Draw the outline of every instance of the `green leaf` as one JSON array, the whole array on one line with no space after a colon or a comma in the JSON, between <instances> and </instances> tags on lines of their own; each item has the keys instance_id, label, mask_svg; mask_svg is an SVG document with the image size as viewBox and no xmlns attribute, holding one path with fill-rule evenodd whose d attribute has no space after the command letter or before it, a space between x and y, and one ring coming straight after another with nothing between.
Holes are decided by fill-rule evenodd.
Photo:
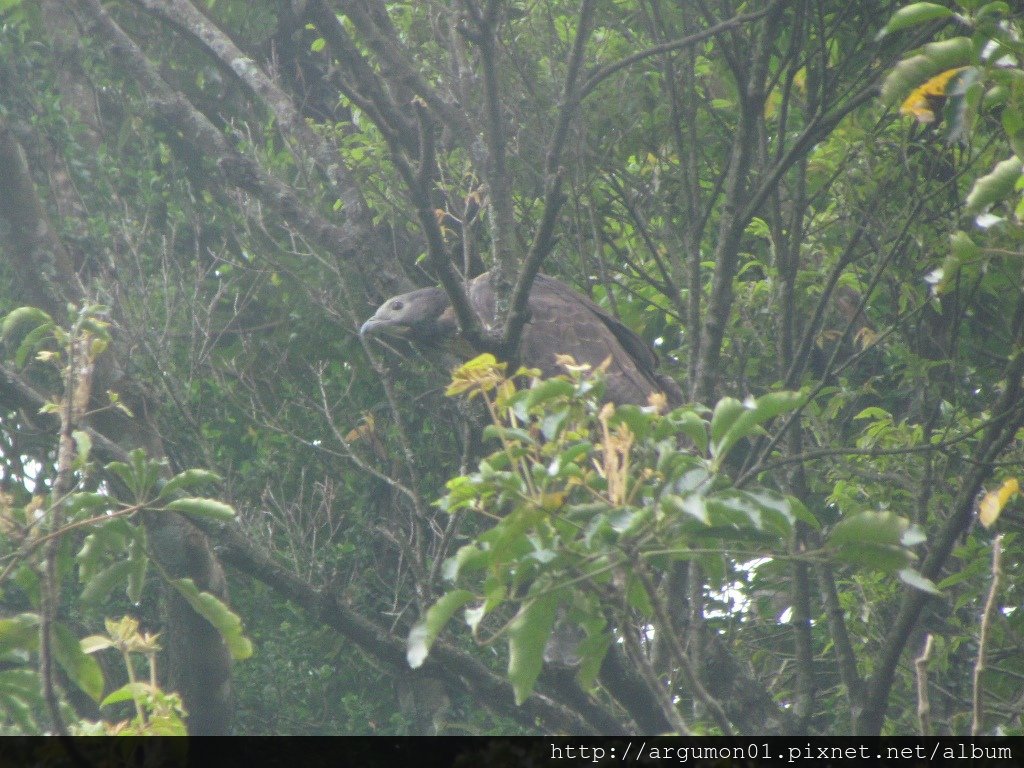
<instances>
[{"instance_id":1,"label":"green leaf","mask_svg":"<svg viewBox=\"0 0 1024 768\"><path fill-rule=\"evenodd\" d=\"M34 651L38 646L39 626L39 619L36 614L24 613L13 617L0 620L0 658L4 657L13 651L19 650L26 651Z\"/></svg>"},{"instance_id":2,"label":"green leaf","mask_svg":"<svg viewBox=\"0 0 1024 768\"><path fill-rule=\"evenodd\" d=\"M647 526L654 513L653 508L648 506L643 508L625 507L615 513L610 520L611 527L622 536L629 537L639 534Z\"/></svg>"},{"instance_id":3,"label":"green leaf","mask_svg":"<svg viewBox=\"0 0 1024 768\"><path fill-rule=\"evenodd\" d=\"M121 554L129 545L130 540L136 536L141 529L133 526L122 518L115 518L103 523L98 523L84 540L81 548L75 557L79 565L79 578L82 583L86 583L96 573L107 565L106 553Z\"/></svg>"},{"instance_id":4,"label":"green leaf","mask_svg":"<svg viewBox=\"0 0 1024 768\"><path fill-rule=\"evenodd\" d=\"M68 497L65 502L65 511L68 516L74 516L81 512L85 512L92 515L97 515L115 506L116 500L106 495L93 492L79 492Z\"/></svg>"},{"instance_id":5,"label":"green leaf","mask_svg":"<svg viewBox=\"0 0 1024 768\"><path fill-rule=\"evenodd\" d=\"M95 701L99 701L102 696L104 685L102 669L96 660L85 652L80 642L65 625L57 624L54 628L54 653L59 664L78 687Z\"/></svg>"},{"instance_id":6,"label":"green leaf","mask_svg":"<svg viewBox=\"0 0 1024 768\"><path fill-rule=\"evenodd\" d=\"M926 2L918 2L902 8L895 13L886 25L876 36L876 40L882 38L886 35L920 24L937 19L950 17L954 14L951 9L934 3Z\"/></svg>"},{"instance_id":7,"label":"green leaf","mask_svg":"<svg viewBox=\"0 0 1024 768\"><path fill-rule=\"evenodd\" d=\"M177 491L190 490L199 486L214 484L223 480L218 474L204 469L194 468L183 471L170 479L161 488L158 499L172 497Z\"/></svg>"},{"instance_id":8,"label":"green leaf","mask_svg":"<svg viewBox=\"0 0 1024 768\"><path fill-rule=\"evenodd\" d=\"M914 546L923 543L927 540L927 536L922 528L915 524L911 524L901 536L901 544L906 547Z\"/></svg>"},{"instance_id":9,"label":"green leaf","mask_svg":"<svg viewBox=\"0 0 1024 768\"><path fill-rule=\"evenodd\" d=\"M627 404L617 407L608 421L610 427L614 427L620 423L626 425L637 441L644 440L650 433L653 420L657 417L653 413L646 412L636 405Z\"/></svg>"},{"instance_id":10,"label":"green leaf","mask_svg":"<svg viewBox=\"0 0 1024 768\"><path fill-rule=\"evenodd\" d=\"M951 246L952 254L957 258L960 263L972 261L978 257L980 253L980 249L966 232L960 230L951 235Z\"/></svg>"},{"instance_id":11,"label":"green leaf","mask_svg":"<svg viewBox=\"0 0 1024 768\"><path fill-rule=\"evenodd\" d=\"M670 413L662 420L662 425L669 424L673 430L673 434L681 433L690 439L702 453L708 450L708 425L705 419L690 409L684 410L679 409ZM662 437L661 428L655 432L657 437Z\"/></svg>"},{"instance_id":12,"label":"green leaf","mask_svg":"<svg viewBox=\"0 0 1024 768\"><path fill-rule=\"evenodd\" d=\"M233 659L244 660L253 654L252 642L242 634L243 629L240 617L229 609L224 603L215 596L207 592L198 590L191 578L170 580L171 584L189 603L195 611L205 618L220 632L226 643Z\"/></svg>"},{"instance_id":13,"label":"green leaf","mask_svg":"<svg viewBox=\"0 0 1024 768\"><path fill-rule=\"evenodd\" d=\"M541 430L545 440L551 441L555 439L558 435L570 414L570 409L567 407L562 407L550 413L545 414L541 423Z\"/></svg>"},{"instance_id":14,"label":"green leaf","mask_svg":"<svg viewBox=\"0 0 1024 768\"><path fill-rule=\"evenodd\" d=\"M929 579L914 569L906 568L899 572L900 579L907 584L921 591L934 595L941 595L942 593L931 579Z\"/></svg>"},{"instance_id":15,"label":"green leaf","mask_svg":"<svg viewBox=\"0 0 1024 768\"><path fill-rule=\"evenodd\" d=\"M904 568L916 559L912 553L897 546L887 545L868 545L848 544L835 553L835 559L853 565L865 567L884 572L889 572Z\"/></svg>"},{"instance_id":16,"label":"green leaf","mask_svg":"<svg viewBox=\"0 0 1024 768\"><path fill-rule=\"evenodd\" d=\"M127 581L133 569L132 563L127 560L120 560L100 571L90 578L81 592L80 599L86 606L93 606L97 605L108 596L119 583L123 582L127 585Z\"/></svg>"},{"instance_id":17,"label":"green leaf","mask_svg":"<svg viewBox=\"0 0 1024 768\"><path fill-rule=\"evenodd\" d=\"M129 599L133 604L138 604L141 600L142 593L149 562L149 558L145 548L145 529L140 527L138 536L132 540L128 561L131 567L129 572L126 592Z\"/></svg>"},{"instance_id":18,"label":"green leaf","mask_svg":"<svg viewBox=\"0 0 1024 768\"><path fill-rule=\"evenodd\" d=\"M229 522L235 518L235 510L230 505L215 499L188 497L174 500L166 504L166 509L200 517Z\"/></svg>"},{"instance_id":19,"label":"green leaf","mask_svg":"<svg viewBox=\"0 0 1024 768\"><path fill-rule=\"evenodd\" d=\"M853 417L856 420L870 419L881 420L887 422L891 422L892 418L891 414L882 408L875 406L871 406L864 409Z\"/></svg>"},{"instance_id":20,"label":"green leaf","mask_svg":"<svg viewBox=\"0 0 1024 768\"><path fill-rule=\"evenodd\" d=\"M41 687L37 670L31 669L7 669L0 672L0 709L8 723L13 722L21 734L38 732L38 727L33 718L33 711L36 710L41 699L40 692Z\"/></svg>"},{"instance_id":21,"label":"green leaf","mask_svg":"<svg viewBox=\"0 0 1024 768\"><path fill-rule=\"evenodd\" d=\"M527 430L521 428L511 427L507 427L491 424L484 428L482 435L485 440L492 439L499 439L511 442L520 442L529 445L535 445L536 441Z\"/></svg>"},{"instance_id":22,"label":"green leaf","mask_svg":"<svg viewBox=\"0 0 1024 768\"><path fill-rule=\"evenodd\" d=\"M1008 3L1001 0L987 3L979 8L974 15L976 20L980 21L990 16L1000 17L1007 16L1011 13L1011 9Z\"/></svg>"},{"instance_id":23,"label":"green leaf","mask_svg":"<svg viewBox=\"0 0 1024 768\"><path fill-rule=\"evenodd\" d=\"M662 498L663 509L667 515L680 514L689 516L697 520L704 525L710 525L706 499L698 494L688 494L684 496L669 494Z\"/></svg>"},{"instance_id":24,"label":"green leaf","mask_svg":"<svg viewBox=\"0 0 1024 768\"><path fill-rule=\"evenodd\" d=\"M91 438L87 432L80 430L76 430L71 433L76 446L77 454L76 460L79 466L84 466L88 459L92 444Z\"/></svg>"},{"instance_id":25,"label":"green leaf","mask_svg":"<svg viewBox=\"0 0 1024 768\"><path fill-rule=\"evenodd\" d=\"M7 341L15 330L20 326L32 323L34 328L43 325L53 326L53 320L46 312L35 307L24 306L14 310L7 315L0 326L0 339Z\"/></svg>"},{"instance_id":26,"label":"green leaf","mask_svg":"<svg viewBox=\"0 0 1024 768\"><path fill-rule=\"evenodd\" d=\"M650 618L654 615L654 609L650 597L641 580L631 575L628 579L626 587L626 600L628 605L639 612L642 616Z\"/></svg>"},{"instance_id":27,"label":"green leaf","mask_svg":"<svg viewBox=\"0 0 1024 768\"><path fill-rule=\"evenodd\" d=\"M588 690L594 685L608 651L611 647L612 637L607 633L601 632L586 636L577 647L577 652L582 659L577 674L577 680L582 690Z\"/></svg>"},{"instance_id":28,"label":"green leaf","mask_svg":"<svg viewBox=\"0 0 1024 768\"><path fill-rule=\"evenodd\" d=\"M972 41L964 36L923 46L922 53L901 61L889 74L882 85L880 98L885 105L892 105L904 100L909 93L932 77L947 70L975 63L977 56Z\"/></svg>"},{"instance_id":29,"label":"green leaf","mask_svg":"<svg viewBox=\"0 0 1024 768\"><path fill-rule=\"evenodd\" d=\"M733 397L724 397L716 405L711 420L711 445L714 446L720 443L727 431L745 410L745 405Z\"/></svg>"},{"instance_id":30,"label":"green leaf","mask_svg":"<svg viewBox=\"0 0 1024 768\"><path fill-rule=\"evenodd\" d=\"M90 654L106 649L115 647L113 640L108 637L101 635L91 635L81 640L80 644L84 653Z\"/></svg>"},{"instance_id":31,"label":"green leaf","mask_svg":"<svg viewBox=\"0 0 1024 768\"><path fill-rule=\"evenodd\" d=\"M745 496L762 508L762 523L764 527L777 533L781 536L788 536L791 532L796 519L792 497L785 496L769 489L756 489L743 492ZM817 526L817 521L811 516L807 516L813 521L812 525Z\"/></svg>"},{"instance_id":32,"label":"green leaf","mask_svg":"<svg viewBox=\"0 0 1024 768\"><path fill-rule=\"evenodd\" d=\"M454 581L461 572L476 570L483 568L489 558L489 554L473 544L468 544L460 548L453 557L448 558L444 564L442 572L445 579Z\"/></svg>"},{"instance_id":33,"label":"green leaf","mask_svg":"<svg viewBox=\"0 0 1024 768\"><path fill-rule=\"evenodd\" d=\"M790 508L795 518L800 521L805 523L815 530L820 530L821 524L815 515L807 509L805 505L797 498L793 496L788 497Z\"/></svg>"},{"instance_id":34,"label":"green leaf","mask_svg":"<svg viewBox=\"0 0 1024 768\"><path fill-rule=\"evenodd\" d=\"M905 568L916 559L913 553L903 546L903 537L910 525L907 520L891 512L877 512L867 511L841 520L833 529L827 541L838 560L884 571L889 571Z\"/></svg>"},{"instance_id":35,"label":"green leaf","mask_svg":"<svg viewBox=\"0 0 1024 768\"><path fill-rule=\"evenodd\" d=\"M980 249L966 232L958 231L951 236L951 252L943 261L940 267L926 276L926 281L932 284L935 295L943 295L959 275L963 266L977 259L980 255Z\"/></svg>"},{"instance_id":36,"label":"green leaf","mask_svg":"<svg viewBox=\"0 0 1024 768\"><path fill-rule=\"evenodd\" d=\"M877 545L900 546L902 536L909 526L908 520L891 512L866 511L843 519L835 525L829 537L829 541L833 546L840 547L847 545Z\"/></svg>"},{"instance_id":37,"label":"green leaf","mask_svg":"<svg viewBox=\"0 0 1024 768\"><path fill-rule=\"evenodd\" d=\"M143 682L135 682L133 683L128 683L112 692L99 703L101 707L123 702L133 701L136 699L144 699L153 693L153 687L149 683Z\"/></svg>"},{"instance_id":38,"label":"green leaf","mask_svg":"<svg viewBox=\"0 0 1024 768\"><path fill-rule=\"evenodd\" d=\"M554 378L540 381L530 389L526 399L526 406L530 409L550 400L560 397L564 398L571 396L574 391L573 383L563 378Z\"/></svg>"},{"instance_id":39,"label":"green leaf","mask_svg":"<svg viewBox=\"0 0 1024 768\"><path fill-rule=\"evenodd\" d=\"M543 666L543 657L544 649L556 618L557 610L557 598L555 593L548 593L528 601L522 606L509 627L509 652L508 675L513 687L517 705L521 705L529 696Z\"/></svg>"},{"instance_id":40,"label":"green leaf","mask_svg":"<svg viewBox=\"0 0 1024 768\"><path fill-rule=\"evenodd\" d=\"M709 497L706 501L711 524L715 526L729 527L741 530L746 529L760 531L766 530L764 509L745 492L730 489ZM788 533L789 526L785 526L784 534Z\"/></svg>"},{"instance_id":41,"label":"green leaf","mask_svg":"<svg viewBox=\"0 0 1024 768\"><path fill-rule=\"evenodd\" d=\"M475 598L474 594L467 590L459 589L446 594L437 601L411 629L407 642L407 659L411 668L416 669L422 665L440 632L459 608Z\"/></svg>"},{"instance_id":42,"label":"green leaf","mask_svg":"<svg viewBox=\"0 0 1024 768\"><path fill-rule=\"evenodd\" d=\"M1016 182L1020 179L1022 172L1022 161L1015 156L999 162L995 167L993 171L977 180L965 201L964 214L970 216L976 215L993 203L1003 200L1012 193Z\"/></svg>"},{"instance_id":43,"label":"green leaf","mask_svg":"<svg viewBox=\"0 0 1024 768\"><path fill-rule=\"evenodd\" d=\"M783 391L770 393L752 401L748 400L732 420L724 433L716 441L715 436L714 420L712 424L712 436L711 455L720 461L742 439L751 436L758 431L761 424L781 414L795 409L804 403L807 398L802 393Z\"/></svg>"},{"instance_id":44,"label":"green leaf","mask_svg":"<svg viewBox=\"0 0 1024 768\"><path fill-rule=\"evenodd\" d=\"M13 692L30 695L38 695L39 689L39 679L37 670L21 668L23 669L10 669L0 672L0 690L8 694Z\"/></svg>"},{"instance_id":45,"label":"green leaf","mask_svg":"<svg viewBox=\"0 0 1024 768\"><path fill-rule=\"evenodd\" d=\"M565 467L576 463L578 459L587 455L593 447L590 442L582 442L571 446L560 453L554 458L548 467L547 471L549 476L554 477L558 475Z\"/></svg>"},{"instance_id":46,"label":"green leaf","mask_svg":"<svg viewBox=\"0 0 1024 768\"><path fill-rule=\"evenodd\" d=\"M20 368L24 367L29 357L38 347L42 341L51 335L55 326L50 321L37 326L26 335L19 345L14 358L16 366Z\"/></svg>"}]
</instances>

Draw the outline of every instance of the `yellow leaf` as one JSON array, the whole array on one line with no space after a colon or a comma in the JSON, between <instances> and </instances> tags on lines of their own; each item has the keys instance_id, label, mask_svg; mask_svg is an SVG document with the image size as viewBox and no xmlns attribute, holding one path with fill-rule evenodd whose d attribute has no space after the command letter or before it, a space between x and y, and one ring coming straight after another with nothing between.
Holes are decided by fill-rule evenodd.
<instances>
[{"instance_id":1,"label":"yellow leaf","mask_svg":"<svg viewBox=\"0 0 1024 768\"><path fill-rule=\"evenodd\" d=\"M585 363L577 363L573 356L565 354L556 354L555 359L556 363L571 373L584 373L590 370L591 366Z\"/></svg>"},{"instance_id":2,"label":"yellow leaf","mask_svg":"<svg viewBox=\"0 0 1024 768\"><path fill-rule=\"evenodd\" d=\"M947 70L931 78L912 91L900 107L900 113L907 116L912 116L922 123L930 123L936 120L936 113L941 107L947 94L948 85L964 67L959 67Z\"/></svg>"},{"instance_id":3,"label":"yellow leaf","mask_svg":"<svg viewBox=\"0 0 1024 768\"><path fill-rule=\"evenodd\" d=\"M497 361L492 354L484 353L465 363L454 371L452 375L452 380L445 394L450 397L469 391L471 398L476 394L493 390L497 385L505 379L506 363Z\"/></svg>"},{"instance_id":4,"label":"yellow leaf","mask_svg":"<svg viewBox=\"0 0 1024 768\"><path fill-rule=\"evenodd\" d=\"M861 348L865 350L877 342L881 335L869 327L865 326L858 331L855 336L855 340L860 344Z\"/></svg>"},{"instance_id":5,"label":"yellow leaf","mask_svg":"<svg viewBox=\"0 0 1024 768\"><path fill-rule=\"evenodd\" d=\"M648 407L653 408L656 412L661 413L667 410L668 401L665 395L660 392L652 392L648 397Z\"/></svg>"},{"instance_id":6,"label":"yellow leaf","mask_svg":"<svg viewBox=\"0 0 1024 768\"><path fill-rule=\"evenodd\" d=\"M372 437L375 431L375 420L372 413L366 412L363 416L362 423L352 429L344 438L346 442L351 443L368 437Z\"/></svg>"},{"instance_id":7,"label":"yellow leaf","mask_svg":"<svg viewBox=\"0 0 1024 768\"><path fill-rule=\"evenodd\" d=\"M793 81L794 85L798 88L801 93L806 94L806 86L807 74L806 67L802 67L794 74Z\"/></svg>"},{"instance_id":8,"label":"yellow leaf","mask_svg":"<svg viewBox=\"0 0 1024 768\"><path fill-rule=\"evenodd\" d=\"M563 505L566 494L564 491L557 491L559 492L543 493L540 501L542 509L549 512L555 511Z\"/></svg>"},{"instance_id":9,"label":"yellow leaf","mask_svg":"<svg viewBox=\"0 0 1024 768\"><path fill-rule=\"evenodd\" d=\"M1015 478L1010 478L1004 482L998 490L986 493L979 504L978 510L979 520L985 528L992 527L1011 498L1020 492L1019 481Z\"/></svg>"}]
</instances>

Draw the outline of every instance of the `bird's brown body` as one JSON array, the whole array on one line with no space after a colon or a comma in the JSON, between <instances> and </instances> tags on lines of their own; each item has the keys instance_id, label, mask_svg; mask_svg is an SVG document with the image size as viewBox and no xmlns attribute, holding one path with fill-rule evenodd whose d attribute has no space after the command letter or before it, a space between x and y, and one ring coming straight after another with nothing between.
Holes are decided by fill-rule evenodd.
<instances>
[{"instance_id":1,"label":"bird's brown body","mask_svg":"<svg viewBox=\"0 0 1024 768\"><path fill-rule=\"evenodd\" d=\"M634 332L593 302L555 278L539 274L533 283L528 304L529 318L520 338L519 357L523 365L539 369L546 378L565 372L556 360L558 355L571 355L577 362L597 367L610 358L606 373L606 399L617 404L646 404L652 394L663 393L671 406L682 403L682 392L674 381L657 370L658 360L653 350ZM441 288L425 288L388 299L362 327L361 334L397 336L425 346L448 347L458 339L459 327L446 293ZM470 281L468 292L470 303L486 328L494 325L496 297L487 272Z\"/></svg>"}]
</instances>

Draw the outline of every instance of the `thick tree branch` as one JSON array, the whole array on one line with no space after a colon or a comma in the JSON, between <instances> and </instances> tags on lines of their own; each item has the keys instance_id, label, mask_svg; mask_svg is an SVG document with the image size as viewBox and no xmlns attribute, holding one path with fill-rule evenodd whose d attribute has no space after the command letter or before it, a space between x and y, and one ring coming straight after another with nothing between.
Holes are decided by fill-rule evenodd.
<instances>
[{"instance_id":1,"label":"thick tree branch","mask_svg":"<svg viewBox=\"0 0 1024 768\"><path fill-rule=\"evenodd\" d=\"M305 609L315 619L333 628L370 656L384 663L397 674L411 675L406 658L405 641L392 636L383 628L349 608L343 597L330 587L315 588L282 567L260 551L235 527L225 527L217 535L225 562L274 589L278 593ZM475 699L494 711L532 728L538 720L548 729L580 734L593 732L593 726L565 705L539 694L533 695L518 708L515 704L511 684L476 660L442 641L437 641L431 651L431 655L418 673L438 678L457 689L469 690Z\"/></svg>"},{"instance_id":2,"label":"thick tree branch","mask_svg":"<svg viewBox=\"0 0 1024 768\"><path fill-rule=\"evenodd\" d=\"M416 127L401 110L379 78L369 65L335 14L323 0L310 0L305 12L329 44L341 65L350 73L355 91L349 95L357 100L357 105L373 117L380 130L394 132L408 151L416 149Z\"/></svg>"},{"instance_id":3,"label":"thick tree branch","mask_svg":"<svg viewBox=\"0 0 1024 768\"><path fill-rule=\"evenodd\" d=\"M129 75L137 80L146 92L146 103L153 113L180 130L183 136L205 156L211 156L227 182L253 194L317 245L350 261L367 250L387 252L386 248L377 246L375 233L361 228L359 221L348 221L342 226L329 222L298 197L294 190L268 173L257 161L243 154L230 145L222 132L186 99L167 84L135 42L120 28L98 0L82 0L81 6L88 15L91 29L111 45L112 56ZM401 276L388 271L388 259L381 258L376 263L377 271L391 287L406 284Z\"/></svg>"},{"instance_id":4,"label":"thick tree branch","mask_svg":"<svg viewBox=\"0 0 1024 768\"><path fill-rule=\"evenodd\" d=\"M748 220L747 188L757 125L761 117L765 95L765 81L775 30L780 22L784 3L772 2L757 40L746 80L740 82L740 115L730 154L729 170L724 189L725 203L719 222L719 231L714 260L716 264L708 307L700 341L700 358L695 370L696 378L691 383L691 396L698 402L713 402L721 348L732 305L732 282L737 268L739 243Z\"/></svg>"},{"instance_id":5,"label":"thick tree branch","mask_svg":"<svg viewBox=\"0 0 1024 768\"><path fill-rule=\"evenodd\" d=\"M459 105L447 101L418 73L417 68L408 58L399 40L395 37L393 28L381 22L387 18L387 10L378 4L376 8L372 8L369 0L341 0L340 5L344 13L352 22L366 43L381 63L382 76L395 87L408 90L422 99L434 115L438 119L458 136L465 138L474 135L470 125ZM311 0L312 7L318 15L333 13L323 0Z\"/></svg>"},{"instance_id":6,"label":"thick tree branch","mask_svg":"<svg viewBox=\"0 0 1024 768\"><path fill-rule=\"evenodd\" d=\"M570 124L577 111L579 99L574 95L587 43L593 29L595 0L582 0L577 16L576 34L567 64L566 73L558 106L558 117L546 151L544 172L545 194L543 214L532 244L518 275L511 297L509 311L502 336L502 343L507 351L517 348L522 329L529 318L527 305L532 284L542 264L554 245L554 229L563 201L561 190L564 173L559 167Z\"/></svg>"},{"instance_id":7,"label":"thick tree branch","mask_svg":"<svg viewBox=\"0 0 1024 768\"><path fill-rule=\"evenodd\" d=\"M242 51L187 0L135 0L144 8L156 14L203 45L222 67L232 72L245 87L273 113L276 125L297 154L311 156L320 172L342 204L347 219L358 231L372 231L371 213L359 187L355 184L340 155L338 148L318 132L312 129L288 95L263 72L257 64Z\"/></svg>"}]
</instances>

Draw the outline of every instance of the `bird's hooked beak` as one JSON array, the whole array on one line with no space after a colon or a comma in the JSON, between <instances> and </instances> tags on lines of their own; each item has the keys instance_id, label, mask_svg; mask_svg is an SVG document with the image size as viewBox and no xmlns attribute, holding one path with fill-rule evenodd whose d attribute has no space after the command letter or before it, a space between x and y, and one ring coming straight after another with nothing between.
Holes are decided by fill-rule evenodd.
<instances>
[{"instance_id":1,"label":"bird's hooked beak","mask_svg":"<svg viewBox=\"0 0 1024 768\"><path fill-rule=\"evenodd\" d=\"M360 336L371 336L375 334L375 329L381 325L381 321L374 316L365 321L360 328L359 332Z\"/></svg>"},{"instance_id":2,"label":"bird's hooked beak","mask_svg":"<svg viewBox=\"0 0 1024 768\"><path fill-rule=\"evenodd\" d=\"M363 323L359 331L361 337L372 337L380 335L394 337L405 337L409 330L408 326L404 323L387 316L387 312L383 318L381 315L384 310L379 310L376 314Z\"/></svg>"}]
</instances>

